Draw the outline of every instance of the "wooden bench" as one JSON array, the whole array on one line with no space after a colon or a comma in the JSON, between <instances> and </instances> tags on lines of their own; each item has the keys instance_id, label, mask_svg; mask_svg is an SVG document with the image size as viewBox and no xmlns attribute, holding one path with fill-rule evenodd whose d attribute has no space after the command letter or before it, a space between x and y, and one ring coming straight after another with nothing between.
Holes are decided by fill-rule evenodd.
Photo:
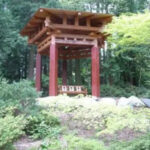
<instances>
[{"instance_id":1,"label":"wooden bench","mask_svg":"<svg viewBox=\"0 0 150 150\"><path fill-rule=\"evenodd\" d=\"M80 94L87 95L87 89L83 86L76 86L68 85L70 86L66 85L59 85L58 88L58 94L65 94L72 95L76 95Z\"/></svg>"}]
</instances>

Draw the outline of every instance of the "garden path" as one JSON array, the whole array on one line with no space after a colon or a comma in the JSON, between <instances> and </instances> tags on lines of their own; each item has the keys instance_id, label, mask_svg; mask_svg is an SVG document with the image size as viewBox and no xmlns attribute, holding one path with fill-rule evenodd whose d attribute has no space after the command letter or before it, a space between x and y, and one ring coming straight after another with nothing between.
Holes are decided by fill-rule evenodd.
<instances>
[{"instance_id":1,"label":"garden path","mask_svg":"<svg viewBox=\"0 0 150 150\"><path fill-rule=\"evenodd\" d=\"M23 137L17 141L14 145L16 149L17 150L30 150L32 148L36 148L40 146L41 142L40 140L36 141L34 141L31 139L27 137Z\"/></svg>"}]
</instances>

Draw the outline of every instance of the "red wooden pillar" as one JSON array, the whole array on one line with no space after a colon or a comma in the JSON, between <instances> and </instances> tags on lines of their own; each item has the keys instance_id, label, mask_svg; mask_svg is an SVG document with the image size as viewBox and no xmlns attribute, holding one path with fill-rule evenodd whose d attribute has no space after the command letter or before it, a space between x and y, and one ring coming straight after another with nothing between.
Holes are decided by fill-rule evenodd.
<instances>
[{"instance_id":1,"label":"red wooden pillar","mask_svg":"<svg viewBox=\"0 0 150 150\"><path fill-rule=\"evenodd\" d=\"M100 71L99 58L99 50L98 46L93 46L91 51L91 55L92 59L91 57L92 65L91 64L92 68L92 96L99 97L100 97L100 78L99 74L100 76L100 72L99 69Z\"/></svg>"},{"instance_id":2,"label":"red wooden pillar","mask_svg":"<svg viewBox=\"0 0 150 150\"><path fill-rule=\"evenodd\" d=\"M62 73L62 83L63 85L67 85L67 60L63 60L63 63L62 70L63 68Z\"/></svg>"},{"instance_id":3,"label":"red wooden pillar","mask_svg":"<svg viewBox=\"0 0 150 150\"><path fill-rule=\"evenodd\" d=\"M52 38L50 48L50 53L49 51L50 57L49 55L50 60L50 64L49 67L50 65L49 80L49 96L55 96L57 95L57 91L58 85L57 85L58 69L58 50L56 46L55 39L55 38L53 35Z\"/></svg>"},{"instance_id":4,"label":"red wooden pillar","mask_svg":"<svg viewBox=\"0 0 150 150\"><path fill-rule=\"evenodd\" d=\"M36 85L36 90L39 91L41 90L41 55L38 53L37 52L36 59L36 82L35 87Z\"/></svg>"}]
</instances>

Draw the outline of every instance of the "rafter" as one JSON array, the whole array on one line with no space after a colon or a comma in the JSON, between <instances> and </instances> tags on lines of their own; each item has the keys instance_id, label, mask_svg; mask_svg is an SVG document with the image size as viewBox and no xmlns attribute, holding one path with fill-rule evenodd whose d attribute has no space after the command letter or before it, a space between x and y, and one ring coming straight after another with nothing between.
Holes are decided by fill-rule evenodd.
<instances>
[{"instance_id":1,"label":"rafter","mask_svg":"<svg viewBox=\"0 0 150 150\"><path fill-rule=\"evenodd\" d=\"M45 27L41 29L33 38L29 39L28 43L31 44L32 44L37 40L49 30L47 29L49 28Z\"/></svg>"}]
</instances>

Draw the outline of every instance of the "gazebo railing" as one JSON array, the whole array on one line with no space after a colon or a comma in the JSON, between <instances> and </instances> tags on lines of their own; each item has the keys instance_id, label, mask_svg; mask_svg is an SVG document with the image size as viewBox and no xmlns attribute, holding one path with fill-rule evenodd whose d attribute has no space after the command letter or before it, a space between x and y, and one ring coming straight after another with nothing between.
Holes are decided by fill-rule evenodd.
<instances>
[{"instance_id":1,"label":"gazebo railing","mask_svg":"<svg viewBox=\"0 0 150 150\"><path fill-rule=\"evenodd\" d=\"M75 95L82 94L87 95L87 89L83 86L76 85L78 86L76 86L72 85L59 85L58 88L58 94L62 94Z\"/></svg>"}]
</instances>

